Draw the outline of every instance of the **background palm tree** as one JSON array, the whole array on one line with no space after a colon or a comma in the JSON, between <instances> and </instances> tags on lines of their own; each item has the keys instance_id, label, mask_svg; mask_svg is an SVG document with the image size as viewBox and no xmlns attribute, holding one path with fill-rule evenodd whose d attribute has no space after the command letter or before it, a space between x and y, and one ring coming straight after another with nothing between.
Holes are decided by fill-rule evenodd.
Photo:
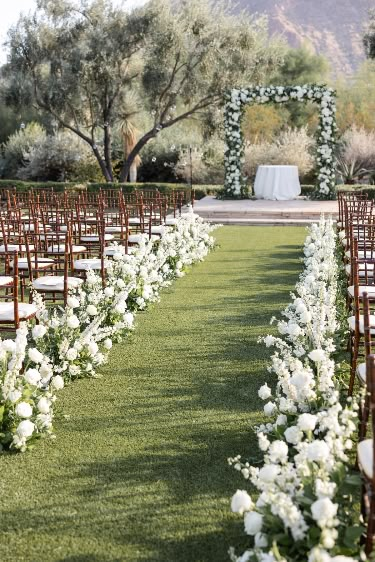
<instances>
[{"instance_id":1,"label":"background palm tree","mask_svg":"<svg viewBox=\"0 0 375 562\"><path fill-rule=\"evenodd\" d=\"M124 156L124 160L126 160L136 144L140 131L136 127L130 120L129 118L125 118L121 124L121 131L123 142ZM138 168L141 163L141 159L139 155L137 155L132 164L130 168L129 175L129 180L132 184L137 181L137 172Z\"/></svg>"}]
</instances>

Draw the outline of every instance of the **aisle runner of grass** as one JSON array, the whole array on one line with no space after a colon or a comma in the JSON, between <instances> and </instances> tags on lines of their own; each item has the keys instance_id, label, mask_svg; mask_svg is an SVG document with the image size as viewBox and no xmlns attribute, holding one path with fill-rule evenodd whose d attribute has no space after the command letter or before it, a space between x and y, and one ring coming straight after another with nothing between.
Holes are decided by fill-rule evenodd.
<instances>
[{"instance_id":1,"label":"aisle runner of grass","mask_svg":"<svg viewBox=\"0 0 375 562\"><path fill-rule=\"evenodd\" d=\"M6 455L0 458L0 537L0 560L20 562L99 562L103 561L226 562L228 546L242 536L241 522L228 511L231 494L244 483L226 464L226 457L241 452L245 454L256 450L248 425L261 419L257 389L264 380L268 351L256 344L258 336L269 332L268 321L286 304L300 269L300 248L306 232L301 228L224 227L215 233L221 247L164 293L160 303L138 317L136 331L127 342L114 348L101 380L82 380L61 391L55 423L57 442L44 441L24 455Z\"/></svg>"}]
</instances>

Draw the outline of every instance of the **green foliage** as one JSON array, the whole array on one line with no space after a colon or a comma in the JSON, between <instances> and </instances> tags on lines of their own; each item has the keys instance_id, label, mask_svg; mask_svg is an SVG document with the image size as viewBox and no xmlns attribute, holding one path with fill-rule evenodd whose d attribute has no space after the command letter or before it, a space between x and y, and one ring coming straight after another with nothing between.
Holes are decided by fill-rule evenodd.
<instances>
[{"instance_id":1,"label":"green foliage","mask_svg":"<svg viewBox=\"0 0 375 562\"><path fill-rule=\"evenodd\" d=\"M370 9L368 16L369 18L366 27L365 33L363 37L363 43L366 55L368 59L375 59L375 9Z\"/></svg>"},{"instance_id":2,"label":"green foliage","mask_svg":"<svg viewBox=\"0 0 375 562\"><path fill-rule=\"evenodd\" d=\"M29 123L24 129L18 130L10 136L7 142L3 148L3 155L0 162L1 175L7 177L17 177L19 170L27 165L29 153L33 148L46 140L47 136L45 131L39 123Z\"/></svg>"},{"instance_id":3,"label":"green foliage","mask_svg":"<svg viewBox=\"0 0 375 562\"><path fill-rule=\"evenodd\" d=\"M375 101L373 93L375 88L375 60L369 60L362 64L356 74L352 77L350 81L344 80L338 80L336 87L338 92L337 103L337 123L339 130L342 134L348 129L354 126L371 131L375 129Z\"/></svg>"}]
</instances>

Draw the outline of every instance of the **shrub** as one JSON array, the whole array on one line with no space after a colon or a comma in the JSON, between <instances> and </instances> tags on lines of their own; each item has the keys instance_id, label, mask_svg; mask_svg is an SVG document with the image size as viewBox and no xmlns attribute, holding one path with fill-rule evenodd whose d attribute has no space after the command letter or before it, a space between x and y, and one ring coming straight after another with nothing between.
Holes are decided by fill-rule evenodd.
<instances>
[{"instance_id":1,"label":"shrub","mask_svg":"<svg viewBox=\"0 0 375 562\"><path fill-rule=\"evenodd\" d=\"M259 165L294 165L298 166L300 177L304 178L314 169L314 156L313 156L314 140L308 134L306 127L299 129L289 129L281 133L273 143L270 142L258 144L253 144L245 146L245 155L244 172L251 181L255 178L256 172Z\"/></svg>"},{"instance_id":2,"label":"shrub","mask_svg":"<svg viewBox=\"0 0 375 562\"><path fill-rule=\"evenodd\" d=\"M345 132L341 138L338 150L337 168L337 172L341 179L345 183L355 183L355 181L374 173L375 165L375 132L353 126Z\"/></svg>"},{"instance_id":3,"label":"shrub","mask_svg":"<svg viewBox=\"0 0 375 562\"><path fill-rule=\"evenodd\" d=\"M102 177L100 169L91 149L87 144L72 133L68 131L60 131L53 135L49 135L42 138L32 146L25 155L25 165L19 169L17 175L21 179L27 180L78 181L88 181L97 180Z\"/></svg>"},{"instance_id":4,"label":"shrub","mask_svg":"<svg viewBox=\"0 0 375 562\"><path fill-rule=\"evenodd\" d=\"M192 150L191 159L190 163L190 153L188 149L180 151L178 161L175 167L175 171L176 177L182 178L189 183L192 171L193 183L200 184L220 184L224 182L224 142L218 139L213 139L204 145L203 149L196 149Z\"/></svg>"},{"instance_id":5,"label":"shrub","mask_svg":"<svg viewBox=\"0 0 375 562\"><path fill-rule=\"evenodd\" d=\"M17 177L17 172L26 165L28 156L32 147L44 142L47 136L46 132L40 124L32 122L25 127L24 129L17 131L11 135L6 143L3 147L3 155L0 163L1 171L1 175L4 177Z\"/></svg>"}]
</instances>

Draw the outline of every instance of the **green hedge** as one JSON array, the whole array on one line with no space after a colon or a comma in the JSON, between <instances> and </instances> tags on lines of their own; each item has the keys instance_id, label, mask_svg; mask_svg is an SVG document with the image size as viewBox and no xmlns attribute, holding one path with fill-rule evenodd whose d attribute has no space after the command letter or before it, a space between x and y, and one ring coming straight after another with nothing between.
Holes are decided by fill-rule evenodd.
<instances>
[{"instance_id":1,"label":"green hedge","mask_svg":"<svg viewBox=\"0 0 375 562\"><path fill-rule=\"evenodd\" d=\"M360 191L367 194L368 198L372 200L375 200L375 185L359 184L352 184L354 185L347 184L344 184L336 186L338 192L340 190L349 191Z\"/></svg>"},{"instance_id":2,"label":"green hedge","mask_svg":"<svg viewBox=\"0 0 375 562\"><path fill-rule=\"evenodd\" d=\"M58 182L25 182L17 180L0 180L0 189L11 189L15 188L19 191L24 192L33 189L54 189L54 191L61 192L65 190L72 191L78 191L86 188L90 192L94 192L107 189L122 189L128 192L132 192L136 190L158 191L165 194L171 193L173 190L186 191L190 192L190 186L183 184L159 183L127 183L123 184L115 183L90 183L84 184L69 182L64 183ZM222 189L222 186L212 185L198 185L193 187L196 199L200 199L207 195L215 195L218 190Z\"/></svg>"}]
</instances>

